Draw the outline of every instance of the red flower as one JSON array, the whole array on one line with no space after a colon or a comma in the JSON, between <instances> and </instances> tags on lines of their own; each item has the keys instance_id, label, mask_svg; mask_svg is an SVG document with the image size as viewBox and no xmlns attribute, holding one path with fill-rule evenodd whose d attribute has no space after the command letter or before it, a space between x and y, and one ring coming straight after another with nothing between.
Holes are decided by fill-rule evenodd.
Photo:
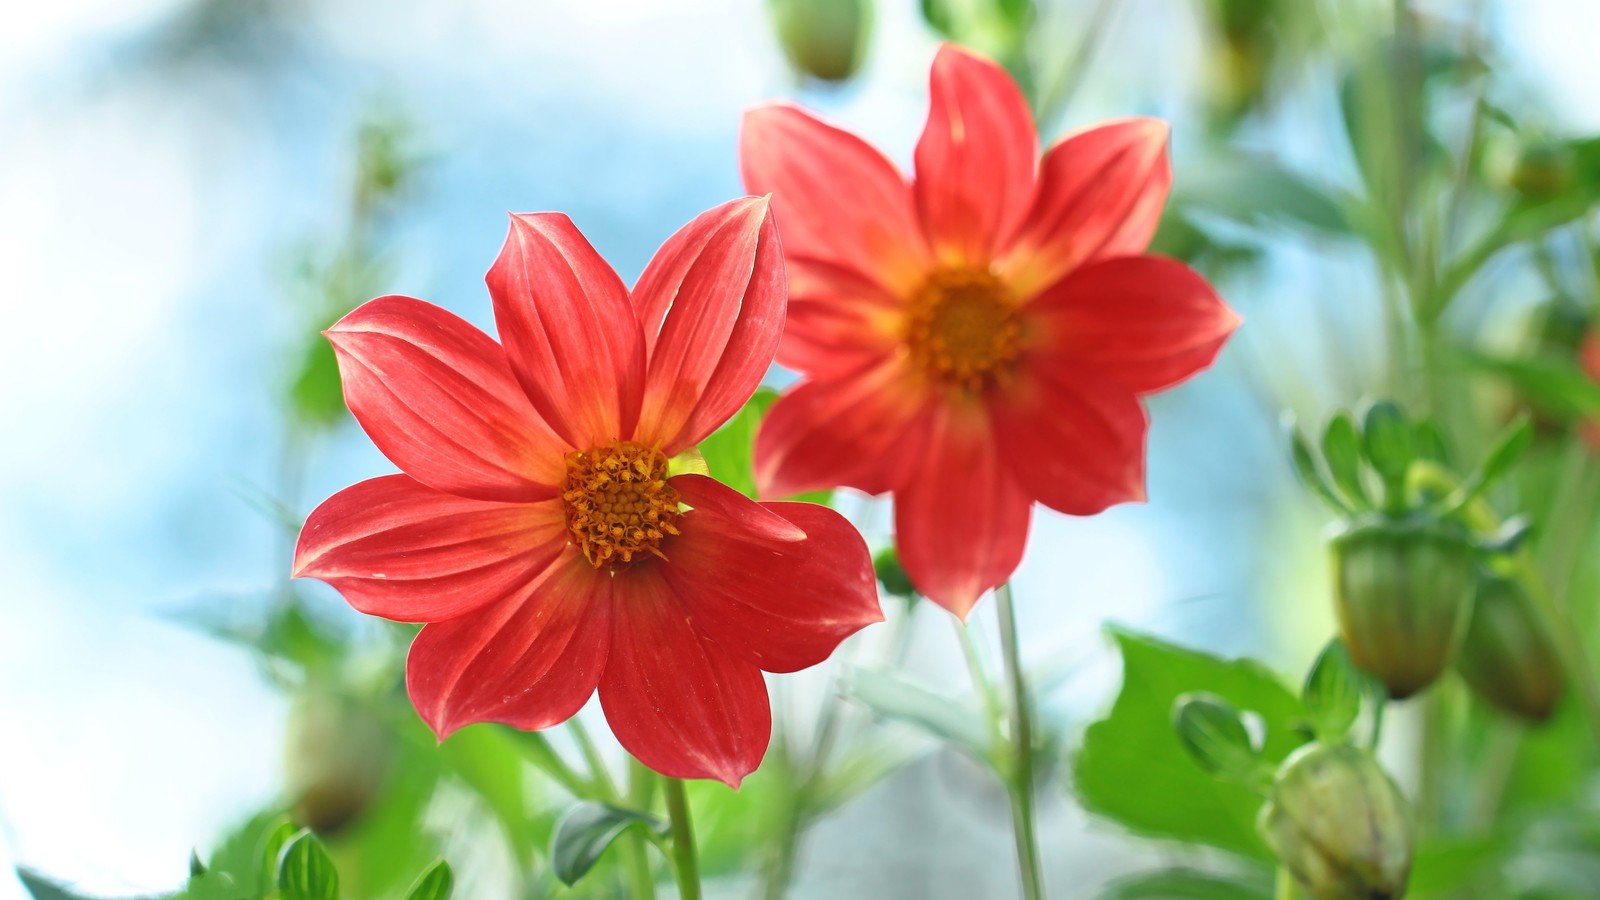
<instances>
[{"instance_id":1,"label":"red flower","mask_svg":"<svg viewBox=\"0 0 1600 900\"><path fill-rule=\"evenodd\" d=\"M930 117L915 151L916 178L909 183L889 160L865 142L788 104L765 105L747 113L740 147L746 187L772 195L785 236L792 299L778 361L806 376L771 409L757 441L757 475L765 494L781 495L839 484L895 496L897 540L903 564L919 591L962 617L984 591L1006 581L1021 559L1033 501L1081 516L1144 497L1144 395L1172 386L1208 366L1239 321L1202 278L1179 262L1142 254L1156 227L1170 183L1166 124L1149 118L1118 121L1067 137L1037 158L1037 135L1023 96L1001 67L948 45L932 63Z\"/></svg>"},{"instance_id":2,"label":"red flower","mask_svg":"<svg viewBox=\"0 0 1600 900\"><path fill-rule=\"evenodd\" d=\"M645 764L667 776L716 778L734 786L758 765L769 742L771 719L762 671L791 672L824 661L844 637L881 618L869 556L861 537L842 517L821 505L755 502L704 475L669 473L669 459L696 444L739 409L757 387L778 345L785 305L784 266L767 200L745 198L704 213L667 241L631 293L563 214L518 215L487 280L503 347L461 319L421 300L392 296L365 303L330 329L350 409L379 449L405 473L367 480L334 495L311 514L299 538L293 574L326 580L362 613L425 624L409 652L406 684L419 714L441 738L471 722L494 721L529 730L546 728L572 717L598 688L605 715L621 744Z\"/></svg>"}]
</instances>

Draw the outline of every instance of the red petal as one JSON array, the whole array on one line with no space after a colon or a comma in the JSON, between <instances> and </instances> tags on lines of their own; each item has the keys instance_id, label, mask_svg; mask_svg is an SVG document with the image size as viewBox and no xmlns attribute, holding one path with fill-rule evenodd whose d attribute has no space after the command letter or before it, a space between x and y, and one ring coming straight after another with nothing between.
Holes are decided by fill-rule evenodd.
<instances>
[{"instance_id":1,"label":"red petal","mask_svg":"<svg viewBox=\"0 0 1600 900\"><path fill-rule=\"evenodd\" d=\"M892 355L903 338L904 302L885 293L882 287L848 270L800 258L788 265L789 303L777 363L814 377L826 377L854 370Z\"/></svg>"},{"instance_id":2,"label":"red petal","mask_svg":"<svg viewBox=\"0 0 1600 900\"><path fill-rule=\"evenodd\" d=\"M775 214L787 257L812 259L853 271L898 296L913 290L926 275L930 261L914 208L910 186L893 164L877 150L849 132L825 123L792 105L776 104L754 108L745 114L740 142L740 163L746 189L753 194L772 194Z\"/></svg>"},{"instance_id":3,"label":"red petal","mask_svg":"<svg viewBox=\"0 0 1600 900\"><path fill-rule=\"evenodd\" d=\"M919 592L963 619L984 592L1008 580L1021 560L1029 524L1032 499L1011 476L1000 459L995 437L979 407L944 406L922 464L913 480L895 491L896 542L904 569Z\"/></svg>"},{"instance_id":4,"label":"red petal","mask_svg":"<svg viewBox=\"0 0 1600 900\"><path fill-rule=\"evenodd\" d=\"M632 432L637 418L644 373L643 338L624 284L564 214L552 213L513 215L509 236L486 279L493 301L497 325L513 369L533 405L558 433L576 448L583 449L610 442Z\"/></svg>"},{"instance_id":5,"label":"red petal","mask_svg":"<svg viewBox=\"0 0 1600 900\"><path fill-rule=\"evenodd\" d=\"M465 321L433 304L407 297L387 296L363 304L326 331L339 363L347 405L380 450L407 474L436 489L483 500L532 501L555 496L564 473L563 457L568 450L538 416L515 381L500 345Z\"/></svg>"},{"instance_id":6,"label":"red petal","mask_svg":"<svg viewBox=\"0 0 1600 900\"><path fill-rule=\"evenodd\" d=\"M920 456L932 421L935 398L921 377L901 359L890 359L872 367L825 380L803 382L780 397L765 416L755 441L755 478L762 496L782 498L813 490L847 485L872 494L893 490Z\"/></svg>"},{"instance_id":7,"label":"red petal","mask_svg":"<svg viewBox=\"0 0 1600 900\"><path fill-rule=\"evenodd\" d=\"M717 779L734 787L760 764L770 738L772 716L761 670L707 638L693 626L686 606L663 580L654 562L616 574L617 609L611 654L600 682L600 696L606 717L619 743L646 766L668 777Z\"/></svg>"},{"instance_id":8,"label":"red petal","mask_svg":"<svg viewBox=\"0 0 1600 900\"><path fill-rule=\"evenodd\" d=\"M786 294L783 255L766 199L748 198L727 203L703 214L673 235L655 256L640 279L632 297L644 331L648 359L645 392L636 439L646 444L658 443L669 456L695 444L728 419L749 399L772 363L783 329Z\"/></svg>"},{"instance_id":9,"label":"red petal","mask_svg":"<svg viewBox=\"0 0 1600 900\"><path fill-rule=\"evenodd\" d=\"M1200 275L1178 261L1150 256L1110 258L1075 270L1028 305L1025 313L1038 342L1053 354L1094 369L1141 394L1173 386L1209 366L1240 320Z\"/></svg>"},{"instance_id":10,"label":"red petal","mask_svg":"<svg viewBox=\"0 0 1600 900\"><path fill-rule=\"evenodd\" d=\"M1093 515L1117 503L1142 501L1145 497L1144 443L1147 424L1145 413L1130 388L1096 371L1074 365L1070 358L1051 359L1040 354L1025 360L1016 381L990 399L990 411L1000 450L1013 478L1045 505L1072 515Z\"/></svg>"},{"instance_id":11,"label":"red petal","mask_svg":"<svg viewBox=\"0 0 1600 900\"><path fill-rule=\"evenodd\" d=\"M999 266L1021 298L1029 297L1060 279L1072 268L1097 258L1142 253L1155 231L1171 184L1171 172L1167 156L1168 124L1156 119L1140 118L1111 123L1068 137L1049 149L1043 158L1035 201L1012 244L1006 248Z\"/></svg>"},{"instance_id":12,"label":"red petal","mask_svg":"<svg viewBox=\"0 0 1600 900\"><path fill-rule=\"evenodd\" d=\"M560 723L575 714L594 692L609 654L613 613L611 576L591 567L582 557L572 553L543 579L502 602L462 617L425 626L413 643L407 662L407 689L418 713L441 739L463 726L479 722L497 722L525 730L538 730Z\"/></svg>"},{"instance_id":13,"label":"red petal","mask_svg":"<svg viewBox=\"0 0 1600 900\"><path fill-rule=\"evenodd\" d=\"M947 43L939 50L931 70L931 106L929 118L915 151L915 192L920 218L935 256L950 263L987 265L1002 240L1010 234L1025 213L1033 196L1038 152L1036 131L1025 99L1010 75L996 63Z\"/></svg>"},{"instance_id":14,"label":"red petal","mask_svg":"<svg viewBox=\"0 0 1600 900\"><path fill-rule=\"evenodd\" d=\"M671 563L660 567L664 577L686 604L696 625L719 644L768 672L793 672L825 661L842 640L867 625L883 620L871 559L861 535L846 519L826 507L807 503L758 504L742 501L771 515L782 515L804 530L806 540L794 542L773 541L751 533L743 526L743 517L700 507L678 520L682 533L672 541Z\"/></svg>"},{"instance_id":15,"label":"red petal","mask_svg":"<svg viewBox=\"0 0 1600 900\"><path fill-rule=\"evenodd\" d=\"M750 500L742 494L708 476L695 474L681 474L670 479L670 484L680 492L682 502L697 511L705 512L710 517L729 523L729 527L752 539L789 543L805 541L807 533L782 515ZM674 540L670 546L676 547L678 541Z\"/></svg>"},{"instance_id":16,"label":"red petal","mask_svg":"<svg viewBox=\"0 0 1600 900\"><path fill-rule=\"evenodd\" d=\"M465 499L428 488L403 474L366 480L333 495L310 514L299 536L293 567L293 577L314 577L333 585L357 611L398 621L427 622L459 616L514 593L542 573L566 546L565 518L560 503L508 504Z\"/></svg>"}]
</instances>

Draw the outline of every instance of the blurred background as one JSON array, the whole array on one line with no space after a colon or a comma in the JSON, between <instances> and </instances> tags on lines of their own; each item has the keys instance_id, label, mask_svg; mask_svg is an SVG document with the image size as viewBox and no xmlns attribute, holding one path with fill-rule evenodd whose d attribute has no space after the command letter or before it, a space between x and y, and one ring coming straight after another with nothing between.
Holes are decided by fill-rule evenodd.
<instances>
[{"instance_id":1,"label":"blurred background","mask_svg":"<svg viewBox=\"0 0 1600 900\"><path fill-rule=\"evenodd\" d=\"M938 42L953 35L1005 61L1029 90L1046 141L1104 118L1141 113L1172 120L1176 193L1157 246L1204 270L1247 321L1214 370L1151 402L1150 503L1079 520L1040 511L1016 588L1042 705L1065 746L1112 701L1121 668L1100 624L1110 620L1222 655L1254 655L1295 680L1332 630L1318 511L1292 480L1278 419L1285 409L1317 422L1332 408L1393 389L1380 271L1353 210L1365 176L1348 128L1349 76L1394 27L1390 3L1280 0L1043 0L1021 3L812 0L558 3L541 0L61 0L9 9L0 28L0 572L0 898L28 896L9 873L19 865L90 896L146 895L180 889L194 848L204 857L283 809L322 821L353 897L398 891L441 852L456 866L460 897L563 895L535 859L566 796L523 763L515 737L473 728L439 751L392 693L404 635L358 619L324 586L287 583L289 553L300 516L338 488L393 469L344 414L332 361L317 332L367 297L397 292L430 299L493 331L483 279L513 211L565 210L630 284L656 247L692 215L740 193L735 144L742 110L769 97L793 97L867 137L906 167L926 113L927 68ZM874 721L869 704L839 697L836 666L775 683L780 729L766 774L835 715L855 778L813 820L793 874L796 896L1000 897L1015 884L1004 794L973 762L916 729ZM1439 103L1422 125L1453 153L1472 119L1474 150L1459 168L1490 199L1564 192L1569 141L1600 132L1594 49L1600 6L1588 0L1413 3ZM1548 350L1571 369L1596 293L1580 236L1501 254L1451 322L1462 341L1506 355ZM957 698L971 690L945 614L884 598L891 620L854 639L839 656ZM1081 811L1063 788L1040 811L1048 865L1059 896L1081 896L1166 854ZM777 781L755 776L742 794L697 787L712 895L747 896L764 876L758 840L784 818ZM887 509L865 497L835 497L877 548L889 542ZM995 633L985 607L974 632Z\"/></svg>"}]
</instances>

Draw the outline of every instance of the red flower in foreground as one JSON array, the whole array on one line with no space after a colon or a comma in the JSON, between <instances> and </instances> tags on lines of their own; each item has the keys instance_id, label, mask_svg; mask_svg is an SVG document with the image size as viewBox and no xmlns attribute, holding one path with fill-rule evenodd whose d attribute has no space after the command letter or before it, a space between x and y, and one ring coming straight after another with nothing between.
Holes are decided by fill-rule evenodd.
<instances>
[{"instance_id":1,"label":"red flower in foreground","mask_svg":"<svg viewBox=\"0 0 1600 900\"><path fill-rule=\"evenodd\" d=\"M1145 118L1115 122L1063 139L1038 159L1037 136L1024 99L1005 71L989 61L946 45L933 62L931 113L915 152L916 177L911 183L871 145L788 104L762 106L746 114L740 158L748 190L773 194L789 264L791 303L778 361L806 377L773 406L757 438L757 476L765 493L779 495L838 485L895 495L897 542L904 567L919 591L962 617L984 591L1006 581L1021 560L1033 501L1078 516L1144 497L1145 415L1138 398L1182 381L1209 365L1239 321L1201 277L1177 261L1141 254L1154 232L1170 185L1166 124Z\"/></svg>"},{"instance_id":2,"label":"red flower in foreground","mask_svg":"<svg viewBox=\"0 0 1600 900\"><path fill-rule=\"evenodd\" d=\"M607 719L621 744L645 764L667 776L716 778L734 786L758 765L770 740L770 710L762 671L789 672L818 664L844 637L881 618L867 547L853 527L827 507L801 503L757 503L702 474L669 474L668 461L715 430L753 394L778 345L785 304L784 267L767 201L745 198L704 213L667 241L631 293L563 214L519 215L487 279L503 347L463 320L422 300L385 296L359 307L330 329L350 409L380 450L405 473L367 480L334 495L311 514L299 538L293 574L324 579L361 612L425 625L408 654L407 686L418 712L441 738L471 722L494 721L531 731L572 717L597 689Z\"/></svg>"}]
</instances>

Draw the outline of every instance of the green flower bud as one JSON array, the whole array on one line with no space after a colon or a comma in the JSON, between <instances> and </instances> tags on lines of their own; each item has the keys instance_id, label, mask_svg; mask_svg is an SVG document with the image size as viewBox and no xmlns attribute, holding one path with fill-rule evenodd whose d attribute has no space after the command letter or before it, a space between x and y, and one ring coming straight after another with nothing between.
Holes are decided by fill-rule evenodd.
<instances>
[{"instance_id":1,"label":"green flower bud","mask_svg":"<svg viewBox=\"0 0 1600 900\"><path fill-rule=\"evenodd\" d=\"M1316 900L1376 900L1402 897L1409 876L1413 851L1413 830L1407 805L1402 794L1368 752L1350 744L1306 744L1282 763L1267 799L1257 818L1257 830L1280 861Z\"/></svg>"},{"instance_id":2,"label":"green flower bud","mask_svg":"<svg viewBox=\"0 0 1600 900\"><path fill-rule=\"evenodd\" d=\"M1516 191L1531 199L1546 199L1560 194L1571 182L1573 173L1572 153L1567 146L1556 143L1540 143L1527 146L1522 149L1509 175L1509 183Z\"/></svg>"},{"instance_id":3,"label":"green flower bud","mask_svg":"<svg viewBox=\"0 0 1600 900\"><path fill-rule=\"evenodd\" d=\"M285 762L286 787L294 821L321 834L333 834L358 818L373 802L386 780L392 750L393 736L373 709L356 701L322 691L310 690L297 697L291 710L287 731Z\"/></svg>"},{"instance_id":4,"label":"green flower bud","mask_svg":"<svg viewBox=\"0 0 1600 900\"><path fill-rule=\"evenodd\" d=\"M1563 676L1551 638L1534 617L1523 587L1516 580L1488 573L1480 579L1470 619L1455 665L1472 690L1483 700L1508 713L1535 721L1544 721L1554 709L1563 689Z\"/></svg>"},{"instance_id":5,"label":"green flower bud","mask_svg":"<svg viewBox=\"0 0 1600 900\"><path fill-rule=\"evenodd\" d=\"M772 16L783 51L796 71L824 81L843 81L855 73L863 60L870 23L870 0L770 0Z\"/></svg>"},{"instance_id":6,"label":"green flower bud","mask_svg":"<svg viewBox=\"0 0 1600 900\"><path fill-rule=\"evenodd\" d=\"M1438 520L1370 515L1353 520L1331 543L1336 608L1342 637L1353 663L1381 679L1394 699L1402 699L1430 685L1450 662L1467 622L1476 575L1476 551L1468 535L1456 523Z\"/></svg>"}]
</instances>

